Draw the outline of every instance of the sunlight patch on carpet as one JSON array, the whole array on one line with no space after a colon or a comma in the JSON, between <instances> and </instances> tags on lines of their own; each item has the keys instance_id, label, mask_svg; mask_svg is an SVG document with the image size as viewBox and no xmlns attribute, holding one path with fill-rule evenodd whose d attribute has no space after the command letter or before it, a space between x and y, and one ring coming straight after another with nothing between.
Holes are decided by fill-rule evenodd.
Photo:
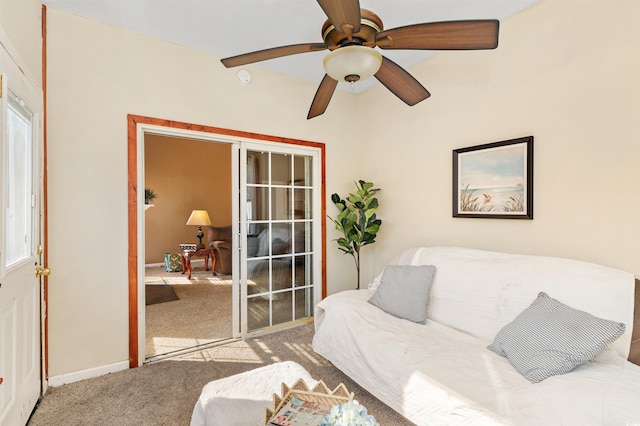
<instances>
[{"instance_id":1,"label":"sunlight patch on carpet","mask_svg":"<svg viewBox=\"0 0 640 426\"><path fill-rule=\"evenodd\" d=\"M319 366L323 364L322 358L319 358L315 351L312 349L311 345L303 345L296 343L292 344L288 342L284 342L284 346L288 348L297 355L305 358L311 362L315 365Z\"/></svg>"},{"instance_id":2,"label":"sunlight patch on carpet","mask_svg":"<svg viewBox=\"0 0 640 426\"><path fill-rule=\"evenodd\" d=\"M195 284L228 285L232 285L232 277L225 275L213 275L211 270L205 271L202 265L195 265L192 271L192 278L188 280L188 275L181 272L166 272L163 266L146 267L144 280L147 285L154 284L184 285Z\"/></svg>"},{"instance_id":3,"label":"sunlight patch on carpet","mask_svg":"<svg viewBox=\"0 0 640 426\"><path fill-rule=\"evenodd\" d=\"M187 338L158 337L157 337L153 337L152 341L155 348L157 352L162 353L171 352L182 349L206 344L210 343L217 340L223 340L221 339L209 339ZM161 348L164 350L159 350Z\"/></svg>"},{"instance_id":4,"label":"sunlight patch on carpet","mask_svg":"<svg viewBox=\"0 0 640 426\"><path fill-rule=\"evenodd\" d=\"M192 275L192 279L190 281L187 276L180 273L176 273L176 276L167 276L145 275L145 284L150 285L159 285L163 284L176 285L204 284L219 285L232 285L232 280L230 276L215 277L213 276L205 277Z\"/></svg>"}]
</instances>

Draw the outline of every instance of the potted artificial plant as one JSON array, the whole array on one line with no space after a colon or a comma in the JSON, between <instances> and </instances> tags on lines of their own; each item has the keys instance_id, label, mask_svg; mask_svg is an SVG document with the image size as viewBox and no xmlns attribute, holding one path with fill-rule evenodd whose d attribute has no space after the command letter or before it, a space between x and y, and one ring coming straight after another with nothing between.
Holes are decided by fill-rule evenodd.
<instances>
[{"instance_id":1,"label":"potted artificial plant","mask_svg":"<svg viewBox=\"0 0 640 426\"><path fill-rule=\"evenodd\" d=\"M338 248L346 254L350 254L354 259L357 272L357 289L360 289L360 251L363 246L374 243L382 221L376 217L378 202L374 195L381 189L373 188L373 183L360 180L356 183L357 191L343 199L336 193L332 194L331 199L340 212L335 219L328 217L335 225L336 229L342 232L344 236L337 239Z\"/></svg>"},{"instance_id":2,"label":"potted artificial plant","mask_svg":"<svg viewBox=\"0 0 640 426\"><path fill-rule=\"evenodd\" d=\"M149 188L145 188L145 204L147 204L147 205L156 198L157 198L157 194L151 189Z\"/></svg>"}]
</instances>

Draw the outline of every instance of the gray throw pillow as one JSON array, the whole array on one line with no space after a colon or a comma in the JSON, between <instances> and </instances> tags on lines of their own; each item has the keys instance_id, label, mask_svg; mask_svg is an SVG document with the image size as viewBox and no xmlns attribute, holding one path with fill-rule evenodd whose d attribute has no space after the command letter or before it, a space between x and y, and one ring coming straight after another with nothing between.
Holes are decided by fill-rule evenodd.
<instances>
[{"instance_id":1,"label":"gray throw pillow","mask_svg":"<svg viewBox=\"0 0 640 426\"><path fill-rule=\"evenodd\" d=\"M422 324L426 322L430 291L436 269L433 265L410 266L406 265L388 265L382 275L379 287L368 302L396 317Z\"/></svg>"},{"instance_id":2,"label":"gray throw pillow","mask_svg":"<svg viewBox=\"0 0 640 426\"><path fill-rule=\"evenodd\" d=\"M493 343L487 348L508 359L518 372L531 382L536 383L551 376L565 374L594 357L625 332L625 324L600 318L583 311L572 308L550 297L541 291L532 304L498 332Z\"/></svg>"}]
</instances>

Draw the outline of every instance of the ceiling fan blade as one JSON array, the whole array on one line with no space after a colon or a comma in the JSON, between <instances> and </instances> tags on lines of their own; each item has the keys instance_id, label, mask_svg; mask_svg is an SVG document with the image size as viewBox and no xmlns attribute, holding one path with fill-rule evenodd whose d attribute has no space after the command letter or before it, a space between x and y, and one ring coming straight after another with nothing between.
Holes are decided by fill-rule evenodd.
<instances>
[{"instance_id":1,"label":"ceiling fan blade","mask_svg":"<svg viewBox=\"0 0 640 426\"><path fill-rule=\"evenodd\" d=\"M360 30L361 13L360 9L359 0L317 0L319 4L327 16L338 32L350 34L359 32Z\"/></svg>"},{"instance_id":2,"label":"ceiling fan blade","mask_svg":"<svg viewBox=\"0 0 640 426\"><path fill-rule=\"evenodd\" d=\"M499 20L465 20L459 21L438 22L418 24L395 28L379 32L376 36L376 44L383 49L413 49L436 50L461 50L494 49L498 46Z\"/></svg>"},{"instance_id":3,"label":"ceiling fan blade","mask_svg":"<svg viewBox=\"0 0 640 426\"><path fill-rule=\"evenodd\" d=\"M325 75L319 86L314 98L308 114L307 119L311 119L324 113L330 101L338 83L338 81L325 74Z\"/></svg>"},{"instance_id":4,"label":"ceiling fan blade","mask_svg":"<svg viewBox=\"0 0 640 426\"><path fill-rule=\"evenodd\" d=\"M222 59L221 61L225 67L229 68L266 60L292 55L297 54L324 50L327 49L327 45L323 43L303 43L272 48L248 53Z\"/></svg>"},{"instance_id":5,"label":"ceiling fan blade","mask_svg":"<svg viewBox=\"0 0 640 426\"><path fill-rule=\"evenodd\" d=\"M430 93L412 76L408 72L391 60L383 56L383 60L380 68L374 76L389 90L408 105L412 106L429 97Z\"/></svg>"}]
</instances>

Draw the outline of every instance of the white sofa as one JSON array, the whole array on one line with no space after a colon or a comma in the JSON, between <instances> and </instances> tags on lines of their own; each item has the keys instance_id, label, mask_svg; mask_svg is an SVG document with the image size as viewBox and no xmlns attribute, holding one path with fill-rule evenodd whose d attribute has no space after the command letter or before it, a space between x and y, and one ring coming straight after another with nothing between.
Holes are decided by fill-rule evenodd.
<instances>
[{"instance_id":1,"label":"white sofa","mask_svg":"<svg viewBox=\"0 0 640 426\"><path fill-rule=\"evenodd\" d=\"M640 424L640 367L627 361L631 340L634 303L634 277L626 272L590 263L558 258L509 254L453 247L410 248L396 258L392 264L435 266L435 277L430 287L426 322L422 324L395 317L368 302L381 280L381 273L368 289L340 292L326 298L317 305L315 315L316 333L313 340L313 348L372 394L417 425L509 424L514 425L621 425ZM600 318L626 324L624 333L593 358L565 374L554 375L535 383L523 377L507 358L487 349L498 333L536 300L540 291L562 303Z\"/></svg>"}]
</instances>

